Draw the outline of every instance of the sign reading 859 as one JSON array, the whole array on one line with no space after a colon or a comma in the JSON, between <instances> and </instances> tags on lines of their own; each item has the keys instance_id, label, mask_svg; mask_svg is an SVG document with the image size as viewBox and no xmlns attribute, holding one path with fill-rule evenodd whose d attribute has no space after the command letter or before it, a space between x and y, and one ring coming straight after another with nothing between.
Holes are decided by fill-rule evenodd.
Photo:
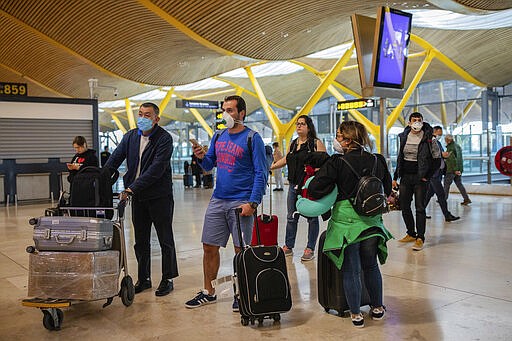
<instances>
[{"instance_id":1,"label":"sign reading 859","mask_svg":"<svg viewBox=\"0 0 512 341\"><path fill-rule=\"evenodd\" d=\"M11 96L28 96L27 85L26 83L12 83L0 82L0 95Z\"/></svg>"}]
</instances>

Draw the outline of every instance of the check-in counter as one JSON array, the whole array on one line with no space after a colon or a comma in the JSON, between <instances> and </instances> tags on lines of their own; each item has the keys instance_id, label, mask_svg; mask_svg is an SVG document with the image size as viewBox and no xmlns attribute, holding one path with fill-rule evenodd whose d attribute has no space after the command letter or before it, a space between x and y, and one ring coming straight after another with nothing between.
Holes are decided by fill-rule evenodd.
<instances>
[{"instance_id":1,"label":"check-in counter","mask_svg":"<svg viewBox=\"0 0 512 341\"><path fill-rule=\"evenodd\" d=\"M17 199L18 201L25 200L46 199L50 199L50 181L49 179L50 173L30 173L28 174L18 174L16 177Z\"/></svg>"}]
</instances>

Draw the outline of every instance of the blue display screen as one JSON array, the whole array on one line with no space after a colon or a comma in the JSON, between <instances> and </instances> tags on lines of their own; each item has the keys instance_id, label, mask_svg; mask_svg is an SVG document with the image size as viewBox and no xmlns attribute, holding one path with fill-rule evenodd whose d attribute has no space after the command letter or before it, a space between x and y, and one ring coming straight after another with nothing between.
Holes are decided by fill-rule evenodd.
<instances>
[{"instance_id":1,"label":"blue display screen","mask_svg":"<svg viewBox=\"0 0 512 341\"><path fill-rule=\"evenodd\" d=\"M404 83L410 37L412 14L392 9L387 10L383 8L381 17L378 46L376 53L376 65L374 81L374 86L397 88L403 88Z\"/></svg>"}]
</instances>

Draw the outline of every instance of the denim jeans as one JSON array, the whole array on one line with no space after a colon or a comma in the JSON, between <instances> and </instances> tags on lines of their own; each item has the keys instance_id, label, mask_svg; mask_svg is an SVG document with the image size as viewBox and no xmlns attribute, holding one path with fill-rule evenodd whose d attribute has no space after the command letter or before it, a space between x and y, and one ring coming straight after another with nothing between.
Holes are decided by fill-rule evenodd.
<instances>
[{"instance_id":1,"label":"denim jeans","mask_svg":"<svg viewBox=\"0 0 512 341\"><path fill-rule=\"evenodd\" d=\"M296 206L297 195L297 191L294 185L290 184L287 199L287 220L285 241L285 245L289 248L294 248L297 233L298 221L300 214L295 212L297 211ZM308 232L308 237L307 248L310 248L311 250L315 250L315 248L319 233L319 220L317 216L312 218L307 218L309 227Z\"/></svg>"},{"instance_id":2,"label":"denim jeans","mask_svg":"<svg viewBox=\"0 0 512 341\"><path fill-rule=\"evenodd\" d=\"M425 201L426 193L428 182L423 181L415 174L405 174L401 179L399 196L400 206L402 210L402 216L407 229L407 234L413 237L422 239L424 242L425 228L426 224ZM413 196L414 196L416 219L416 225L415 222L411 207Z\"/></svg>"},{"instance_id":3,"label":"denim jeans","mask_svg":"<svg viewBox=\"0 0 512 341\"><path fill-rule=\"evenodd\" d=\"M362 287L360 274L362 268L365 284L369 294L371 306L375 307L379 307L383 305L383 300L382 277L377 261L377 254L379 237L373 237L357 243L351 244L345 248L342 269L341 268L346 299L352 314L356 314L360 313L360 309L362 292Z\"/></svg>"}]
</instances>

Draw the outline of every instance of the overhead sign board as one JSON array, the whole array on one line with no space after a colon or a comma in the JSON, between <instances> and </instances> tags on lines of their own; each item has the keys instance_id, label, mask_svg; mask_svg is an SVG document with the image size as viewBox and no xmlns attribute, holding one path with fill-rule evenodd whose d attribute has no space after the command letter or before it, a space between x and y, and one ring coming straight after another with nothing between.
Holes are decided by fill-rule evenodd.
<instances>
[{"instance_id":1,"label":"overhead sign board","mask_svg":"<svg viewBox=\"0 0 512 341\"><path fill-rule=\"evenodd\" d=\"M219 102L217 101L195 100L176 100L176 108L185 108L206 109L219 109Z\"/></svg>"},{"instance_id":2,"label":"overhead sign board","mask_svg":"<svg viewBox=\"0 0 512 341\"><path fill-rule=\"evenodd\" d=\"M0 82L0 95L7 96L26 96L28 95L27 84L25 83L16 83L4 82Z\"/></svg>"},{"instance_id":3,"label":"overhead sign board","mask_svg":"<svg viewBox=\"0 0 512 341\"><path fill-rule=\"evenodd\" d=\"M372 99L361 98L361 99L350 100L346 101L341 101L337 102L337 110L344 110L359 109L364 108L375 107L376 105L375 101Z\"/></svg>"}]
</instances>

